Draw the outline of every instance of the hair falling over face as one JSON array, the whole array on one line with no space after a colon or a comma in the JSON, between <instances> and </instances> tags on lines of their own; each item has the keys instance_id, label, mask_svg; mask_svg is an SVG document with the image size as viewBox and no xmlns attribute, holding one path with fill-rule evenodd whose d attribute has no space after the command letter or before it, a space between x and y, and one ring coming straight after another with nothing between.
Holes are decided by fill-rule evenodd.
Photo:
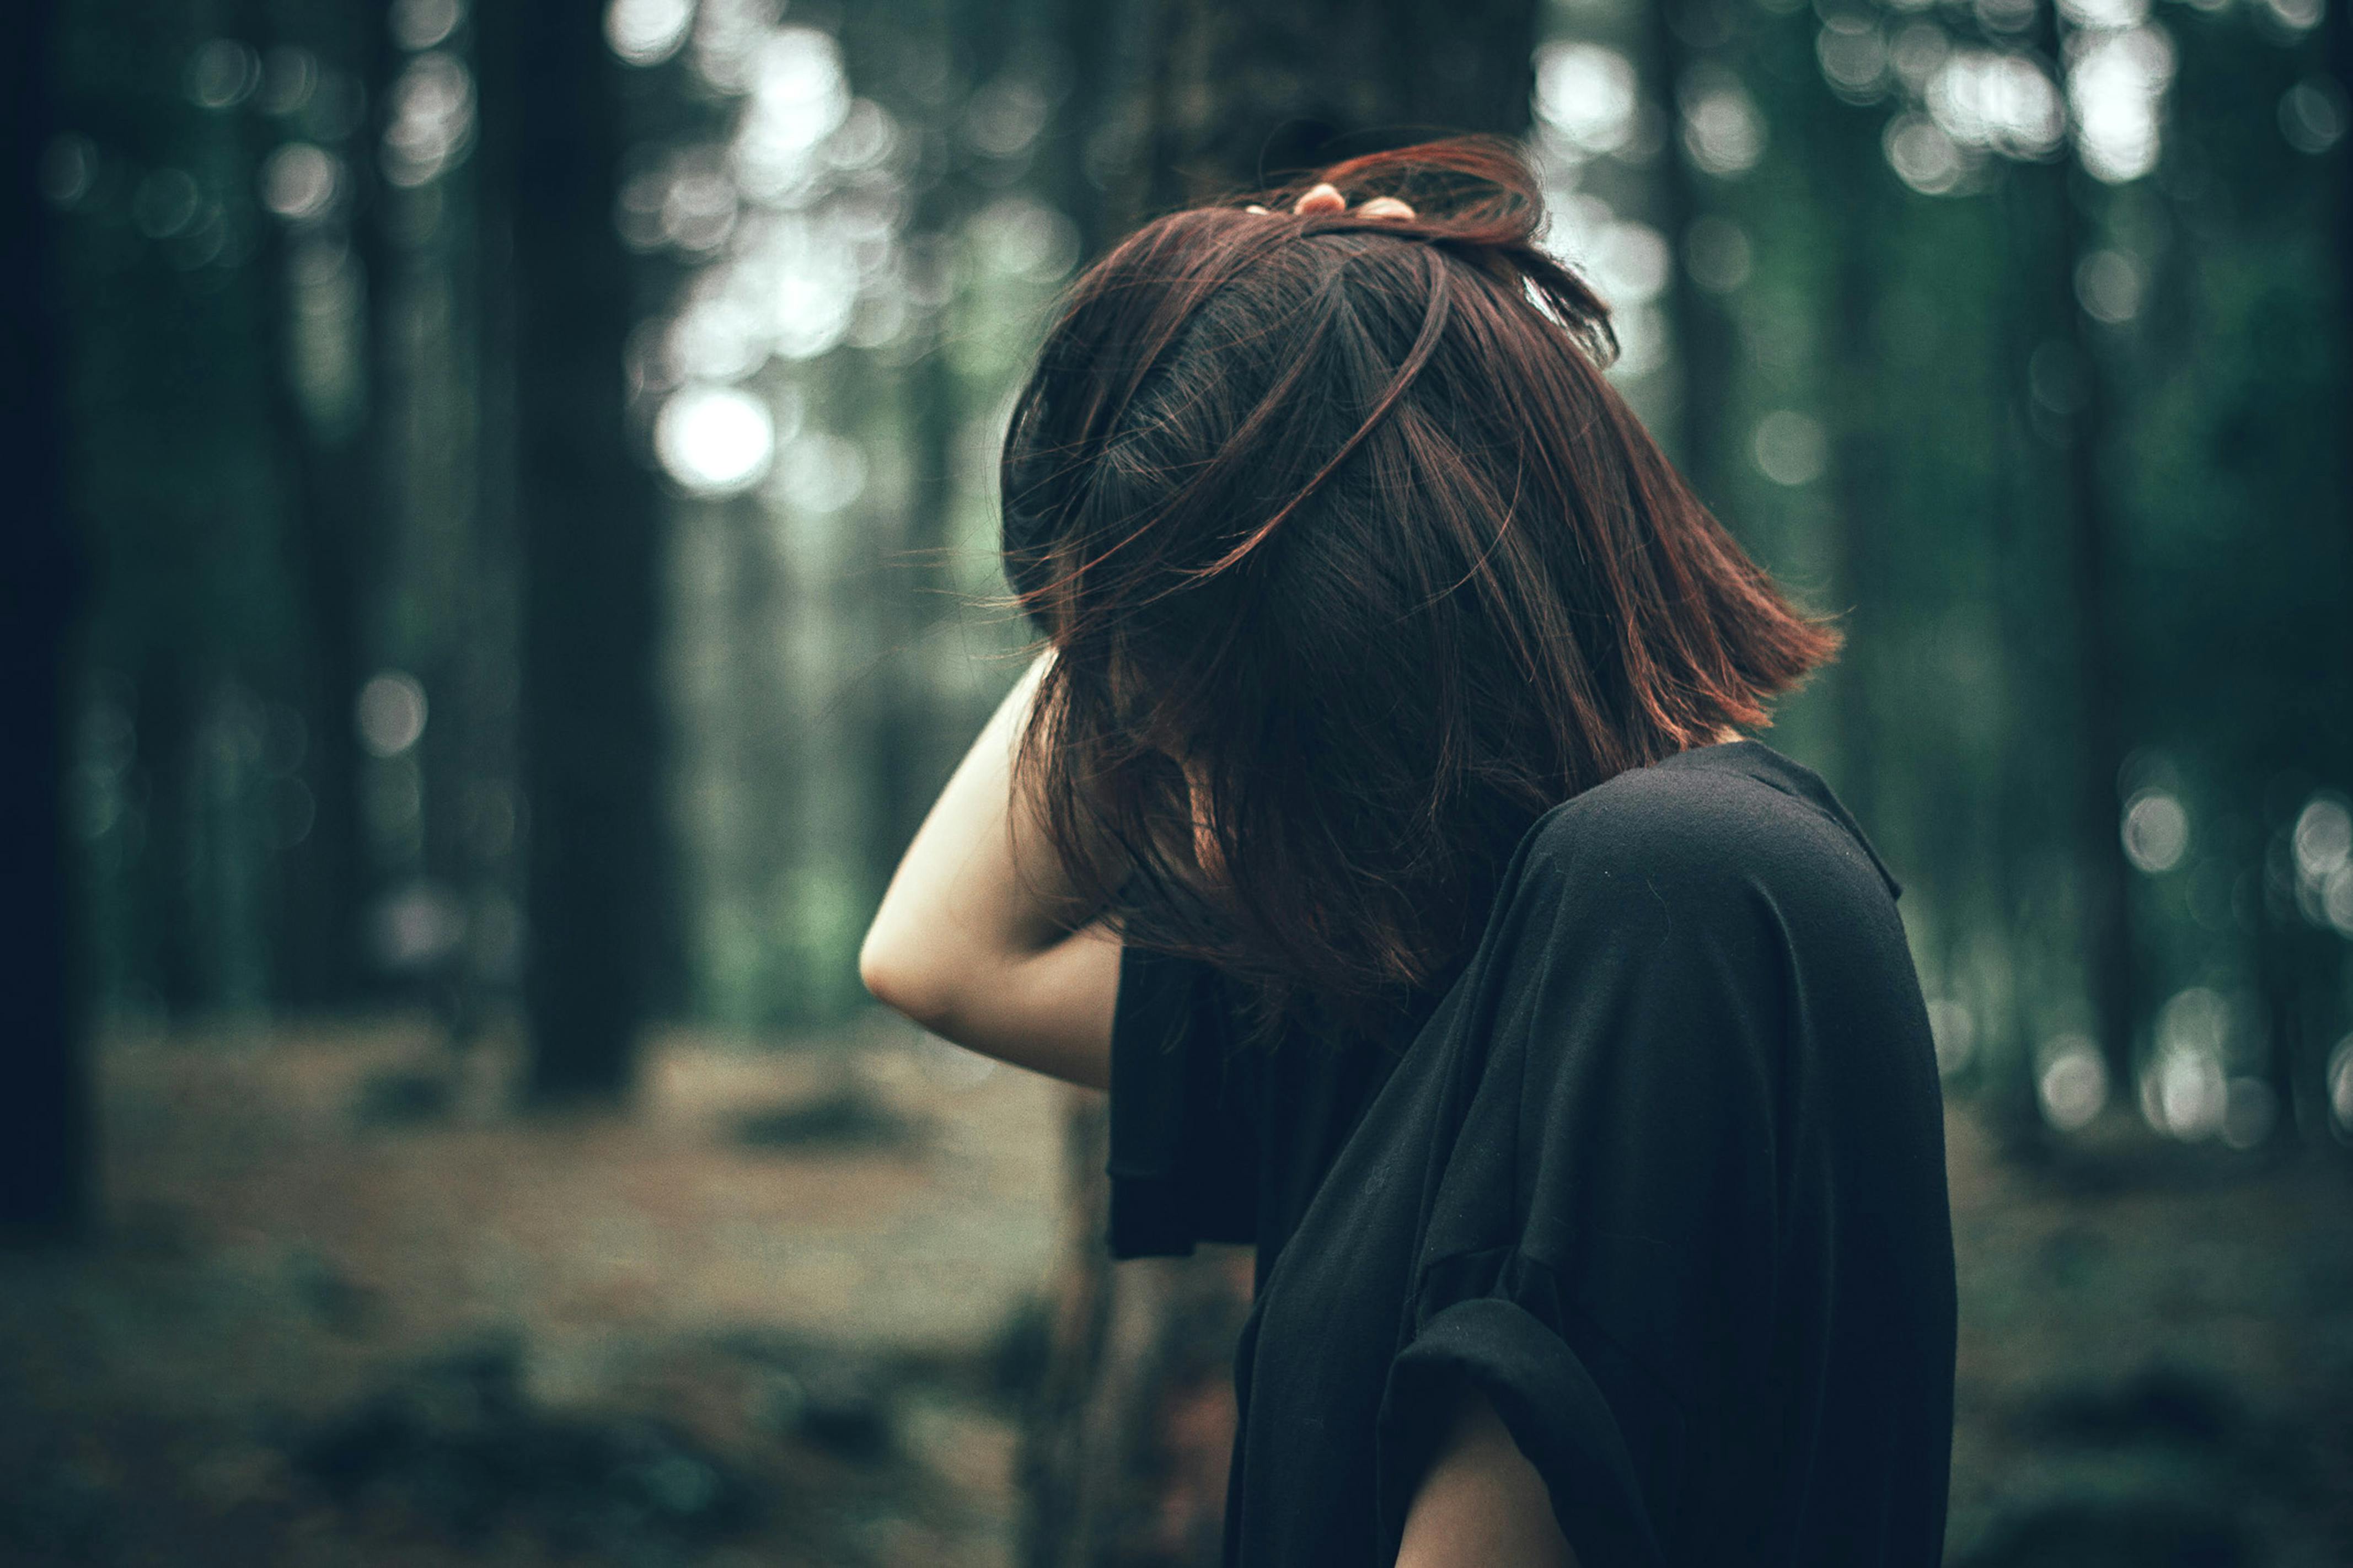
<instances>
[{"instance_id":1,"label":"hair falling over face","mask_svg":"<svg viewBox=\"0 0 2353 1568\"><path fill-rule=\"evenodd\" d=\"M1444 980L1475 943L1508 855L1542 812L1616 773L1767 720L1767 704L1833 653L1838 634L1795 608L1694 496L1602 373L1616 351L1604 304L1541 244L1542 206L1533 174L1509 142L1467 137L1374 154L1319 172L1352 205L1291 212L1299 185L1170 214L1141 227L1075 282L1017 402L1001 459L1004 564L1018 604L1057 648L1020 751L1071 881L1134 943L1198 955L1245 983L1261 1023L1353 1038L1383 1036L1412 995Z\"/></svg>"}]
</instances>

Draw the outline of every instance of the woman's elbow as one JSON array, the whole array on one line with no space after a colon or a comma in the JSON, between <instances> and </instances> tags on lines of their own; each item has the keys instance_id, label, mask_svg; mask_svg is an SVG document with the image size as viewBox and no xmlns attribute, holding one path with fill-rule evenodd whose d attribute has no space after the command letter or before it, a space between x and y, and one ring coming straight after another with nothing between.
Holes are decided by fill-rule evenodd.
<instances>
[{"instance_id":1,"label":"woman's elbow","mask_svg":"<svg viewBox=\"0 0 2353 1568\"><path fill-rule=\"evenodd\" d=\"M858 955L858 971L860 983L874 999L930 1030L939 1033L952 1015L951 998L933 966L924 963L908 945L879 924L869 931Z\"/></svg>"}]
</instances>

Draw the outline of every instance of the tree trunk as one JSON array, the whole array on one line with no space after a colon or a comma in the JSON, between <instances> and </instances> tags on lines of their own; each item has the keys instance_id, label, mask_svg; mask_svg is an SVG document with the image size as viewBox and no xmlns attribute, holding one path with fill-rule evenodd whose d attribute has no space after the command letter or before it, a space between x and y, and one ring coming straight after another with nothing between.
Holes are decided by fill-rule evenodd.
<instances>
[{"instance_id":1,"label":"tree trunk","mask_svg":"<svg viewBox=\"0 0 2353 1568\"><path fill-rule=\"evenodd\" d=\"M1676 466L1704 505L1721 514L1729 502L1725 489L1725 443L1735 348L1732 324L1723 305L1700 286L1685 258L1694 226L1707 210L1700 181L1676 130L1671 129L1659 163L1658 197L1662 226L1675 256L1669 289L1678 380ZM1692 58L1680 26L1694 0L1653 0L1647 7L1646 64L1652 78L1651 90L1672 127L1679 127L1678 89Z\"/></svg>"},{"instance_id":2,"label":"tree trunk","mask_svg":"<svg viewBox=\"0 0 2353 1568\"><path fill-rule=\"evenodd\" d=\"M1525 132L1536 22L1534 0L1467 0L1366 11L1324 0L1263 0L1254 5L1169 4L1157 7L1106 7L1062 35L1079 41L1074 95L1058 160L1071 185L1063 199L1094 251L1143 216L1344 157L1455 132ZM1107 1104L1100 1093L1072 1089L1065 1101L1068 1192L1048 1368L1025 1421L1020 1464L1029 1504L1022 1558L1027 1568L1206 1568L1219 1562L1235 1417L1231 1354L1250 1302L1250 1254L1210 1245L1190 1258L1136 1259L1114 1268L1107 1253Z\"/></svg>"},{"instance_id":3,"label":"tree trunk","mask_svg":"<svg viewBox=\"0 0 2353 1568\"><path fill-rule=\"evenodd\" d=\"M2029 871L2042 862L2051 846L2067 842L2068 816L2051 812L2048 802L2065 775L2040 741L2063 721L2061 701L2050 689L2063 683L2066 664L2050 628L2046 605L2064 596L2046 589L2052 572L2046 471L2049 448L2038 434L2031 367L2046 327L2043 291L2031 260L2006 269L2000 280L2003 376L1993 426L2003 433L1999 456L2006 479L1990 541L1996 562L1994 622L2002 655L2005 724L1990 867L1992 924L2002 934L2016 972L2026 968L2019 960L2036 941L2040 910ZM2037 1164L2052 1153L2052 1131L2039 1105L2035 1010L2014 986L2007 1016L1983 1019L1978 1103L2005 1160ZM2021 259L2036 257L2039 229L2022 171L2008 171L1999 196L2000 250Z\"/></svg>"},{"instance_id":4,"label":"tree trunk","mask_svg":"<svg viewBox=\"0 0 2353 1568\"><path fill-rule=\"evenodd\" d=\"M515 5L484 12L482 45L487 178L510 226L507 245L487 247L501 272L489 289L494 309L509 314L516 522L522 556L522 774L528 816L524 1003L533 1044L529 1091L533 1100L619 1100L630 1087L662 897L660 734L655 671L659 584L657 492L625 424L624 341L635 315L630 274L613 221L622 134L617 63L605 49L596 8Z\"/></svg>"},{"instance_id":5,"label":"tree trunk","mask_svg":"<svg viewBox=\"0 0 2353 1568\"><path fill-rule=\"evenodd\" d=\"M1829 331L1831 355L1827 412L1831 418L1829 478L1835 508L1836 602L1852 650L1831 673L1837 704L1841 795L1865 828L1883 832L1876 784L1883 755L1882 729L1868 671L1885 656L1873 647L1874 633L1883 622L1880 599L1882 535L1892 525L1888 458L1877 394L1882 375L1875 321L1883 262L1877 247L1892 179L1864 111L1831 100L1822 107L1830 144L1827 166L1842 170L1843 177L1825 206L1837 257Z\"/></svg>"},{"instance_id":6,"label":"tree trunk","mask_svg":"<svg viewBox=\"0 0 2353 1568\"><path fill-rule=\"evenodd\" d=\"M2339 353L2340 414L2353 415L2353 160L2340 152L2336 162L2338 186L2336 202L2337 319L2340 336ZM2353 98L2353 7L2339 4L2328 6L2323 21L2324 45L2329 71L2347 98ZM2339 521L2353 535L2353 443L2338 444Z\"/></svg>"},{"instance_id":7,"label":"tree trunk","mask_svg":"<svg viewBox=\"0 0 2353 1568\"><path fill-rule=\"evenodd\" d=\"M2108 398L2087 323L2073 298L2072 273L2080 250L2079 226L2067 183L2073 172L2063 163L2048 176L2058 216L2058 259L2077 347L2086 367L2086 398L2065 453L2070 578L2074 591L2073 633L2076 672L2078 903L2085 977L2098 1043L2114 1089L2126 1091L2133 1084L2135 1026L2138 997L2129 911L2129 888L2119 828L2118 781L2125 754L2114 597L2111 502L2099 468L2108 424Z\"/></svg>"},{"instance_id":8,"label":"tree trunk","mask_svg":"<svg viewBox=\"0 0 2353 1568\"><path fill-rule=\"evenodd\" d=\"M2076 900L2085 985L2112 1093L2128 1094L2134 1084L2134 1041L2139 987L2130 921L2130 890L2120 831L2119 776L2126 750L2122 706L2126 694L2118 665L2119 635L2114 585L2115 506L2100 466L2111 426L2111 394L2094 326L2075 297L2075 270L2084 252L2084 226L2074 188L2078 175L2073 157L2048 165L2023 165L2019 172L2041 184L2049 215L2047 259L2052 336L2072 343L2084 369L2084 403L2071 421L2063 452L2068 579L2072 588L2076 739L2075 769ZM2063 53L2066 28L2054 9L2049 18L2056 56Z\"/></svg>"},{"instance_id":9,"label":"tree trunk","mask_svg":"<svg viewBox=\"0 0 2353 1568\"><path fill-rule=\"evenodd\" d=\"M290 696L307 729L301 772L311 795L309 830L284 852L282 894L273 913L272 972L275 994L298 1006L339 1009L360 1001L367 987L362 964L364 912L368 885L362 833L360 759L353 710L364 675L364 590L381 536L383 390L380 375L387 291L374 153L385 95L388 25L383 5L371 0L356 17L330 14L291 37L339 59L363 81L370 114L357 132L344 175L357 184L347 265L358 273L361 395L359 408L323 424L298 394L292 322L297 305L297 240L283 223L269 223L263 261L273 292L265 307L269 323L269 404L285 468L290 474L292 556L299 577L305 669ZM247 121L257 167L275 143L276 129L257 119ZM269 36L268 9L249 3L245 29L257 39Z\"/></svg>"},{"instance_id":10,"label":"tree trunk","mask_svg":"<svg viewBox=\"0 0 2353 1568\"><path fill-rule=\"evenodd\" d=\"M1455 132L1522 134L1528 125L1536 6L1529 0L1461 0L1456 5L1401 4L1372 11L1337 0L1268 0L1248 5L1196 2L1161 5L1145 92L1146 163L1127 172L1129 221L1345 157Z\"/></svg>"},{"instance_id":11,"label":"tree trunk","mask_svg":"<svg viewBox=\"0 0 2353 1568\"><path fill-rule=\"evenodd\" d=\"M6 116L5 205L17 216L0 233L1 332L0 441L7 442L13 521L0 534L8 556L0 628L0 721L12 739L10 764L0 775L0 830L5 833L10 965L0 992L0 1037L10 1044L10 1087L0 1128L0 1239L69 1238L86 1227L92 1200L91 1110L87 1068L65 805L68 649L83 586L83 569L64 504L62 408L64 390L55 225L39 188L38 167L50 133L54 5L37 3L20 13L0 86Z\"/></svg>"}]
</instances>

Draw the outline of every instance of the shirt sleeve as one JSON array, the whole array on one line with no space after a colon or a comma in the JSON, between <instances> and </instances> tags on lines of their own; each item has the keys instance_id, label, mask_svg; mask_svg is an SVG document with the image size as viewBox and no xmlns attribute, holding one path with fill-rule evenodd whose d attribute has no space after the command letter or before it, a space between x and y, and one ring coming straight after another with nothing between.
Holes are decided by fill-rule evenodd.
<instances>
[{"instance_id":1,"label":"shirt sleeve","mask_svg":"<svg viewBox=\"0 0 2353 1568\"><path fill-rule=\"evenodd\" d=\"M1786 1029L1786 985L1769 901L1740 875L1666 844L1532 861L1483 942L1462 1026L1472 1032L1448 1091L1454 1134L1438 1173L1400 1348L1391 1363L1377 1421L1377 1507L1389 1561L1455 1394L1466 1382L1483 1392L1546 1486L1564 1533L1584 1564L1662 1563L1683 1514L1695 1432L1723 1429L1707 1402L1757 1366L1756 1336L1771 1314L1778 1059Z\"/></svg>"},{"instance_id":2,"label":"shirt sleeve","mask_svg":"<svg viewBox=\"0 0 2353 1568\"><path fill-rule=\"evenodd\" d=\"M1255 1121L1230 1061L1237 1032L1229 988L1214 968L1198 961L1130 947L1123 951L1112 1038L1109 1118L1109 1248L1113 1258L1190 1255L1199 1241L1247 1243L1256 1240L1258 1153Z\"/></svg>"}]
</instances>

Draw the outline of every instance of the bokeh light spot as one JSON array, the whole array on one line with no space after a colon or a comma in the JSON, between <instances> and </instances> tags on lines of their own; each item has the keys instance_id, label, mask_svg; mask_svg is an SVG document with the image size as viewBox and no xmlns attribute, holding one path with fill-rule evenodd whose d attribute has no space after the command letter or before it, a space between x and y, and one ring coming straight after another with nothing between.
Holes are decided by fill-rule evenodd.
<instances>
[{"instance_id":1,"label":"bokeh light spot","mask_svg":"<svg viewBox=\"0 0 2353 1568\"><path fill-rule=\"evenodd\" d=\"M2080 155L2085 170L2107 184L2122 184L2143 177L2156 166L2160 147L2159 104L2174 71L2174 49L2168 35L2152 24L2109 33L2078 35L2080 47L2073 48L2067 89Z\"/></svg>"},{"instance_id":2,"label":"bokeh light spot","mask_svg":"<svg viewBox=\"0 0 2353 1568\"><path fill-rule=\"evenodd\" d=\"M359 739L371 754L380 758L398 757L417 743L426 730L428 710L425 691L416 678L401 670L385 670L371 678L361 689L355 706L355 722Z\"/></svg>"},{"instance_id":3,"label":"bokeh light spot","mask_svg":"<svg viewBox=\"0 0 2353 1568\"><path fill-rule=\"evenodd\" d=\"M650 67L670 58L684 42L694 16L691 0L613 0L607 11L605 26L607 43L617 57L631 66Z\"/></svg>"},{"instance_id":4,"label":"bokeh light spot","mask_svg":"<svg viewBox=\"0 0 2353 1568\"><path fill-rule=\"evenodd\" d=\"M2316 27L2323 16L2326 0L2258 0L2257 10L2281 31L2293 37L2300 37Z\"/></svg>"},{"instance_id":5,"label":"bokeh light spot","mask_svg":"<svg viewBox=\"0 0 2353 1568\"><path fill-rule=\"evenodd\" d=\"M1014 276L1050 282L1067 274L1078 258L1080 241L1076 226L1058 210L1030 198L1013 196L994 201L972 217L968 232L980 253L997 269Z\"/></svg>"},{"instance_id":6,"label":"bokeh light spot","mask_svg":"<svg viewBox=\"0 0 2353 1568\"><path fill-rule=\"evenodd\" d=\"M2148 13L2148 0L2059 0L2059 9L2070 24L2079 28L2096 29L2120 29L2137 26L2146 20Z\"/></svg>"},{"instance_id":7,"label":"bokeh light spot","mask_svg":"<svg viewBox=\"0 0 2353 1568\"><path fill-rule=\"evenodd\" d=\"M2136 868L2148 874L2160 874L2179 867L2187 853L2190 843L2190 822L2186 809L2178 796L2165 790L2150 789L2137 793L2127 805L2122 819L2121 837L2126 857Z\"/></svg>"},{"instance_id":8,"label":"bokeh light spot","mask_svg":"<svg viewBox=\"0 0 2353 1568\"><path fill-rule=\"evenodd\" d=\"M2300 874L2316 880L2328 877L2353 859L2353 814L2340 799L2326 795L2314 796L2298 814L2293 832L2293 848Z\"/></svg>"},{"instance_id":9,"label":"bokeh light spot","mask_svg":"<svg viewBox=\"0 0 2353 1568\"><path fill-rule=\"evenodd\" d=\"M189 100L200 107L219 111L235 107L251 96L261 84L262 68L259 55L248 46L234 39L214 38L198 47L190 56L183 84Z\"/></svg>"},{"instance_id":10,"label":"bokeh light spot","mask_svg":"<svg viewBox=\"0 0 2353 1568\"><path fill-rule=\"evenodd\" d=\"M655 448L664 470L684 489L697 495L716 496L736 493L758 482L768 471L775 455L776 433L773 416L765 403L752 394L731 386L691 385L676 393L665 403L656 423Z\"/></svg>"},{"instance_id":11,"label":"bokeh light spot","mask_svg":"<svg viewBox=\"0 0 2353 1568\"><path fill-rule=\"evenodd\" d=\"M2046 1045L2036 1083L2038 1100L2046 1121L2061 1131L2073 1131L2090 1123L2105 1105L2109 1095L2108 1071L2097 1049L2085 1036L2072 1034L2057 1037Z\"/></svg>"},{"instance_id":12,"label":"bokeh light spot","mask_svg":"<svg viewBox=\"0 0 2353 1568\"><path fill-rule=\"evenodd\" d=\"M1659 298L1670 278L1672 260L1666 240L1654 227L1633 220L1620 220L1609 223L1598 237L1590 257L1590 277L1600 293L1615 306L1640 306Z\"/></svg>"},{"instance_id":13,"label":"bokeh light spot","mask_svg":"<svg viewBox=\"0 0 2353 1568\"><path fill-rule=\"evenodd\" d=\"M2340 1134L2353 1133L2353 1035L2348 1035L2335 1046L2327 1061L2325 1080L2331 1116Z\"/></svg>"},{"instance_id":14,"label":"bokeh light spot","mask_svg":"<svg viewBox=\"0 0 2353 1568\"><path fill-rule=\"evenodd\" d=\"M2220 1062L2209 1052L2185 1052L2166 1056L2158 1068L2158 1097L2165 1129L2184 1141L2194 1141L2215 1135L2222 1130L2227 1104L2227 1087Z\"/></svg>"},{"instance_id":15,"label":"bokeh light spot","mask_svg":"<svg viewBox=\"0 0 2353 1568\"><path fill-rule=\"evenodd\" d=\"M264 207L289 222L308 222L324 216L332 206L341 183L339 160L311 142L293 142L274 150L263 165L260 177L260 195Z\"/></svg>"},{"instance_id":16,"label":"bokeh light spot","mask_svg":"<svg viewBox=\"0 0 2353 1568\"><path fill-rule=\"evenodd\" d=\"M1955 190L1968 169L1961 147L1933 120L1918 113L1905 113L1891 119L1882 135L1883 152L1890 166L1908 187L1924 195L1941 195Z\"/></svg>"},{"instance_id":17,"label":"bokeh light spot","mask_svg":"<svg viewBox=\"0 0 2353 1568\"><path fill-rule=\"evenodd\" d=\"M1767 414L1757 423L1752 441L1752 457L1760 473L1776 484L1790 487L1803 486L1821 477L1828 460L1827 436L1819 421L1798 411L1783 409Z\"/></svg>"},{"instance_id":18,"label":"bokeh light spot","mask_svg":"<svg viewBox=\"0 0 2353 1568\"><path fill-rule=\"evenodd\" d=\"M1746 231L1727 217L1711 214L1694 219L1686 233L1683 247L1683 264L1696 284L1710 292L1722 294L1735 292L1747 281L1753 268L1753 250Z\"/></svg>"},{"instance_id":19,"label":"bokeh light spot","mask_svg":"<svg viewBox=\"0 0 2353 1568\"><path fill-rule=\"evenodd\" d=\"M270 47L263 60L261 79L257 94L257 103L265 112L280 116L292 115L307 106L318 86L321 71L318 58L308 50L289 44Z\"/></svg>"},{"instance_id":20,"label":"bokeh light spot","mask_svg":"<svg viewBox=\"0 0 2353 1568\"><path fill-rule=\"evenodd\" d=\"M100 160L96 145L88 136L68 132L54 137L44 150L39 173L42 195L59 207L73 207L89 195L96 183Z\"/></svg>"},{"instance_id":21,"label":"bokeh light spot","mask_svg":"<svg viewBox=\"0 0 2353 1568\"><path fill-rule=\"evenodd\" d=\"M1840 96L1851 100L1866 100L1874 95L1890 62L1886 38L1875 24L1860 15L1834 11L1817 34L1815 53L1825 79Z\"/></svg>"},{"instance_id":22,"label":"bokeh light spot","mask_svg":"<svg viewBox=\"0 0 2353 1568\"><path fill-rule=\"evenodd\" d=\"M391 34L401 47L413 52L431 48L446 41L462 20L461 0L394 0L387 18Z\"/></svg>"},{"instance_id":23,"label":"bokeh light spot","mask_svg":"<svg viewBox=\"0 0 2353 1568\"><path fill-rule=\"evenodd\" d=\"M433 51L413 58L394 83L389 94L389 122L383 137L383 165L385 178L396 185L411 189L427 183L460 159L470 145L475 121L474 85L466 65L446 51Z\"/></svg>"},{"instance_id":24,"label":"bokeh light spot","mask_svg":"<svg viewBox=\"0 0 2353 1568\"><path fill-rule=\"evenodd\" d=\"M1765 121L1744 86L1732 71L1712 62L1703 62L1687 71L1679 90L1683 144L1694 166L1722 178L1736 177L1755 166L1763 155L1767 140Z\"/></svg>"},{"instance_id":25,"label":"bokeh light spot","mask_svg":"<svg viewBox=\"0 0 2353 1568\"><path fill-rule=\"evenodd\" d=\"M2114 248L2094 249L2082 258L2075 270L2074 284L2077 300L2086 313L2105 324L2118 325L2139 314L2146 287L2141 267L2129 254Z\"/></svg>"},{"instance_id":26,"label":"bokeh light spot","mask_svg":"<svg viewBox=\"0 0 2353 1568\"><path fill-rule=\"evenodd\" d=\"M135 226L149 238L165 238L184 232L194 224L202 206L202 192L192 175L180 169L168 167L153 170L141 181L133 195L132 214Z\"/></svg>"},{"instance_id":27,"label":"bokeh light spot","mask_svg":"<svg viewBox=\"0 0 2353 1568\"><path fill-rule=\"evenodd\" d=\"M1639 100L1636 74L1630 59L1617 51L1594 43L1557 41L1543 45L1536 56L1535 110L1543 124L1574 153L1591 155L1618 151L1630 141Z\"/></svg>"},{"instance_id":28,"label":"bokeh light spot","mask_svg":"<svg viewBox=\"0 0 2353 1568\"><path fill-rule=\"evenodd\" d=\"M789 504L804 511L822 515L838 511L854 502L864 491L868 469L863 451L854 440L820 431L809 431L785 447L777 461L776 492Z\"/></svg>"},{"instance_id":29,"label":"bokeh light spot","mask_svg":"<svg viewBox=\"0 0 2353 1568\"><path fill-rule=\"evenodd\" d=\"M2043 66L2031 57L2011 50L1956 49L1929 79L1923 96L1931 119L1955 143L2018 158L2038 158L2058 146L2064 129L2064 115L2058 90Z\"/></svg>"},{"instance_id":30,"label":"bokeh light spot","mask_svg":"<svg viewBox=\"0 0 2353 1568\"><path fill-rule=\"evenodd\" d=\"M2311 156L2325 153L2342 138L2348 122L2348 103L2344 88L2328 76L2315 74L2292 86L2282 97L2277 115L2283 136L2295 150Z\"/></svg>"},{"instance_id":31,"label":"bokeh light spot","mask_svg":"<svg viewBox=\"0 0 2353 1568\"><path fill-rule=\"evenodd\" d=\"M427 968L456 951L466 935L466 911L457 899L439 884L420 879L392 890L377 905L369 922L370 945L378 964L395 973Z\"/></svg>"}]
</instances>

